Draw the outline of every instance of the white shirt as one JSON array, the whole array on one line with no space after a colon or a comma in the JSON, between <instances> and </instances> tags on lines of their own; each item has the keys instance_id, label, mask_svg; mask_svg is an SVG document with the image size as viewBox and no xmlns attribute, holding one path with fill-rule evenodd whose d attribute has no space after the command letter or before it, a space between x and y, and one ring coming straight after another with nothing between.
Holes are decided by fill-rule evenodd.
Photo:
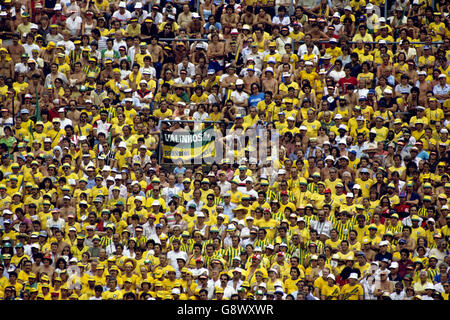
<instances>
[{"instance_id":1,"label":"white shirt","mask_svg":"<svg viewBox=\"0 0 450 320\"><path fill-rule=\"evenodd\" d=\"M220 187L221 191L221 195L225 194L225 193L231 189L231 183L227 181L223 182L223 183L219 181L218 183L217 181L217 185Z\"/></svg>"},{"instance_id":2,"label":"white shirt","mask_svg":"<svg viewBox=\"0 0 450 320\"><path fill-rule=\"evenodd\" d=\"M188 258L187 252L181 251L176 252L172 250L167 253L167 257L169 264L175 268L175 270L178 270L179 267L178 266L177 259L180 258L184 258L186 262Z\"/></svg>"},{"instance_id":3,"label":"white shirt","mask_svg":"<svg viewBox=\"0 0 450 320\"><path fill-rule=\"evenodd\" d=\"M72 36L74 36L76 35L78 30L80 30L82 22L82 18L81 17L74 14L71 15L71 16L66 19L66 26L69 30L70 31Z\"/></svg>"},{"instance_id":4,"label":"white shirt","mask_svg":"<svg viewBox=\"0 0 450 320\"><path fill-rule=\"evenodd\" d=\"M405 296L406 298L406 294L403 290L399 293L401 294L397 294L396 292L391 293L390 296L392 300L404 300Z\"/></svg>"},{"instance_id":5,"label":"white shirt","mask_svg":"<svg viewBox=\"0 0 450 320\"><path fill-rule=\"evenodd\" d=\"M65 54L68 55L69 55L71 51L75 49L75 46L73 42L69 40L70 41L59 41L57 44L57 46L59 46L61 45L65 47Z\"/></svg>"},{"instance_id":6,"label":"white shirt","mask_svg":"<svg viewBox=\"0 0 450 320\"><path fill-rule=\"evenodd\" d=\"M167 187L165 187L162 189L161 196L165 198L166 203L167 203L171 200L173 195L179 195L177 194L181 191L178 187L174 186L173 188Z\"/></svg>"},{"instance_id":7,"label":"white shirt","mask_svg":"<svg viewBox=\"0 0 450 320\"><path fill-rule=\"evenodd\" d=\"M335 82L338 82L340 79L345 77L345 72L343 70L339 71L333 69L329 74L329 76L333 78Z\"/></svg>"},{"instance_id":8,"label":"white shirt","mask_svg":"<svg viewBox=\"0 0 450 320\"><path fill-rule=\"evenodd\" d=\"M273 17L272 22L272 23L277 25L282 24L283 26L290 25L291 21L290 22L290 17L287 15L283 15L285 16L281 18L277 15Z\"/></svg>"},{"instance_id":9,"label":"white shirt","mask_svg":"<svg viewBox=\"0 0 450 320\"><path fill-rule=\"evenodd\" d=\"M127 10L122 14L121 15L120 10L118 10L114 12L112 17L120 21L127 21L131 19L131 13Z\"/></svg>"},{"instance_id":10,"label":"white shirt","mask_svg":"<svg viewBox=\"0 0 450 320\"><path fill-rule=\"evenodd\" d=\"M330 232L333 227L332 223L329 221L320 222L319 220L315 220L310 222L310 227L314 229L318 232L318 235L325 235L328 237L330 237Z\"/></svg>"},{"instance_id":11,"label":"white shirt","mask_svg":"<svg viewBox=\"0 0 450 320\"><path fill-rule=\"evenodd\" d=\"M298 52L298 56L301 57L305 54L309 53L308 52L307 49L307 45L305 44L303 44L299 47ZM318 47L314 45L312 52L313 53L317 56L320 56L320 53Z\"/></svg>"},{"instance_id":12,"label":"white shirt","mask_svg":"<svg viewBox=\"0 0 450 320\"><path fill-rule=\"evenodd\" d=\"M32 57L32 50L34 49L38 49L36 50L40 51L40 47L36 44L34 43L30 45L26 43L22 45L29 57Z\"/></svg>"},{"instance_id":13,"label":"white shirt","mask_svg":"<svg viewBox=\"0 0 450 320\"><path fill-rule=\"evenodd\" d=\"M193 78L196 75L195 66L193 63L189 62L188 63L187 67L185 67L183 63L179 63L177 66L177 73L179 76L179 72L182 70L186 70L187 72L187 77Z\"/></svg>"},{"instance_id":14,"label":"white shirt","mask_svg":"<svg viewBox=\"0 0 450 320\"><path fill-rule=\"evenodd\" d=\"M182 81L181 77L179 77L174 79L174 83L179 84L184 84L182 85L190 84L192 83L192 79L188 77L187 77L183 80Z\"/></svg>"}]
</instances>

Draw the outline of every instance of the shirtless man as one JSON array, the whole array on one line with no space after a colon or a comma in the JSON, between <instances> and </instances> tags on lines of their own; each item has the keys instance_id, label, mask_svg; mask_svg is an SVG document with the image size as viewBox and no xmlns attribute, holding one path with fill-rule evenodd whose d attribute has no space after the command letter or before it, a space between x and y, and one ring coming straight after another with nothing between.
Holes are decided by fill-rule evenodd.
<instances>
[{"instance_id":1,"label":"shirtless man","mask_svg":"<svg viewBox=\"0 0 450 320\"><path fill-rule=\"evenodd\" d=\"M8 53L6 48L0 48L0 76L4 76L6 80L6 78L13 78L14 76L14 62L11 60L7 61L6 58L6 54Z\"/></svg>"},{"instance_id":2,"label":"shirtless man","mask_svg":"<svg viewBox=\"0 0 450 320\"><path fill-rule=\"evenodd\" d=\"M226 74L223 75L220 81L220 92L222 92L225 96L227 88L228 89L234 89L234 84L235 84L238 77L235 72L235 68L234 65L229 65L226 69Z\"/></svg>"},{"instance_id":3,"label":"shirtless man","mask_svg":"<svg viewBox=\"0 0 450 320\"><path fill-rule=\"evenodd\" d=\"M262 92L270 91L275 95L278 91L278 82L274 77L274 73L272 68L266 68L265 71L265 77L262 81Z\"/></svg>"},{"instance_id":4,"label":"shirtless man","mask_svg":"<svg viewBox=\"0 0 450 320\"><path fill-rule=\"evenodd\" d=\"M82 66L81 62L76 62L74 65L74 71L69 77L69 84L72 86L79 86L85 83L86 78L86 74L82 71Z\"/></svg>"},{"instance_id":5,"label":"shirtless man","mask_svg":"<svg viewBox=\"0 0 450 320\"><path fill-rule=\"evenodd\" d=\"M70 100L69 103L69 109L66 114L67 118L71 119L74 128L78 125L80 121L81 111L80 111L76 108L77 104L75 100Z\"/></svg>"},{"instance_id":6,"label":"shirtless man","mask_svg":"<svg viewBox=\"0 0 450 320\"><path fill-rule=\"evenodd\" d=\"M243 77L244 85L244 91L249 94L251 94L251 87L254 83L260 86L260 78L256 76L255 75L254 66L249 66L249 68L247 68L247 75Z\"/></svg>"},{"instance_id":7,"label":"shirtless man","mask_svg":"<svg viewBox=\"0 0 450 320\"><path fill-rule=\"evenodd\" d=\"M327 40L330 38L324 32L320 31L319 26L317 23L313 23L312 26L312 28L310 32L313 41L323 40Z\"/></svg>"},{"instance_id":8,"label":"shirtless man","mask_svg":"<svg viewBox=\"0 0 450 320\"><path fill-rule=\"evenodd\" d=\"M427 75L426 71L422 71L418 72L418 79L415 85L415 86L419 88L419 104L424 105L422 106L426 105L428 99L427 94L428 92L433 90L433 87L431 82L425 80L427 76Z\"/></svg>"},{"instance_id":9,"label":"shirtless man","mask_svg":"<svg viewBox=\"0 0 450 320\"><path fill-rule=\"evenodd\" d=\"M100 80L105 83L113 78L113 73L112 60L106 60L105 63L105 68L100 74Z\"/></svg>"},{"instance_id":10,"label":"shirtless man","mask_svg":"<svg viewBox=\"0 0 450 320\"><path fill-rule=\"evenodd\" d=\"M19 40L20 38L18 34L14 34L12 39L13 43L7 47L7 48L14 63L15 64L20 62L22 54L26 53L25 52L25 50L21 44L19 44Z\"/></svg>"},{"instance_id":11,"label":"shirtless man","mask_svg":"<svg viewBox=\"0 0 450 320\"><path fill-rule=\"evenodd\" d=\"M208 46L207 52L206 53L208 62L210 60L218 60L218 61L223 59L225 55L224 49L224 44L223 42L219 42L219 36L218 34L215 34L211 35L211 41Z\"/></svg>"}]
</instances>

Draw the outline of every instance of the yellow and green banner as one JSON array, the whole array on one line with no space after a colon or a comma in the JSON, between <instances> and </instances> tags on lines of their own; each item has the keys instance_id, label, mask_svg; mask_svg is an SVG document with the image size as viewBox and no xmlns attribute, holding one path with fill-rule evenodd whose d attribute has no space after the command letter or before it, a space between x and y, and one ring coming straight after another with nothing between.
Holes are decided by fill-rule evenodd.
<instances>
[{"instance_id":1,"label":"yellow and green banner","mask_svg":"<svg viewBox=\"0 0 450 320\"><path fill-rule=\"evenodd\" d=\"M201 130L188 131L183 129L172 132L170 131L162 131L162 158L167 162L174 162L181 159L184 163L193 161L196 163L203 163L202 159L215 157L215 143L214 130L213 126L210 126Z\"/></svg>"}]
</instances>

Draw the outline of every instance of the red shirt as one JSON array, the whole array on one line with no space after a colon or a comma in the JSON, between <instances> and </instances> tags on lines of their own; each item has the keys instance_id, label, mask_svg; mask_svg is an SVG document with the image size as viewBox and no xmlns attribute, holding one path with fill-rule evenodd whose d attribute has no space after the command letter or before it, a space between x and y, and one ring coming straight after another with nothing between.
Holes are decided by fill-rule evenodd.
<instances>
[{"instance_id":1,"label":"red shirt","mask_svg":"<svg viewBox=\"0 0 450 320\"><path fill-rule=\"evenodd\" d=\"M347 92L347 86L350 84L354 85L355 89L356 87L358 82L356 78L350 76L349 78L345 77L340 79L338 82L338 83L343 90L343 94L346 94Z\"/></svg>"}]
</instances>

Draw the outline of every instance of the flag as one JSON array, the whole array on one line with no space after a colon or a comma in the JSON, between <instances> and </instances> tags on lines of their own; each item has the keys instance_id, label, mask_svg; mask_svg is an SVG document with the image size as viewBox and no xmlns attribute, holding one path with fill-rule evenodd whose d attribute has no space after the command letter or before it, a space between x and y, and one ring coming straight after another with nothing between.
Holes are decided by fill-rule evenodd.
<instances>
[{"instance_id":1,"label":"flag","mask_svg":"<svg viewBox=\"0 0 450 320\"><path fill-rule=\"evenodd\" d=\"M35 113L36 117L36 121L41 121L41 113L39 103L37 87L35 88L36 96L36 109Z\"/></svg>"}]
</instances>

